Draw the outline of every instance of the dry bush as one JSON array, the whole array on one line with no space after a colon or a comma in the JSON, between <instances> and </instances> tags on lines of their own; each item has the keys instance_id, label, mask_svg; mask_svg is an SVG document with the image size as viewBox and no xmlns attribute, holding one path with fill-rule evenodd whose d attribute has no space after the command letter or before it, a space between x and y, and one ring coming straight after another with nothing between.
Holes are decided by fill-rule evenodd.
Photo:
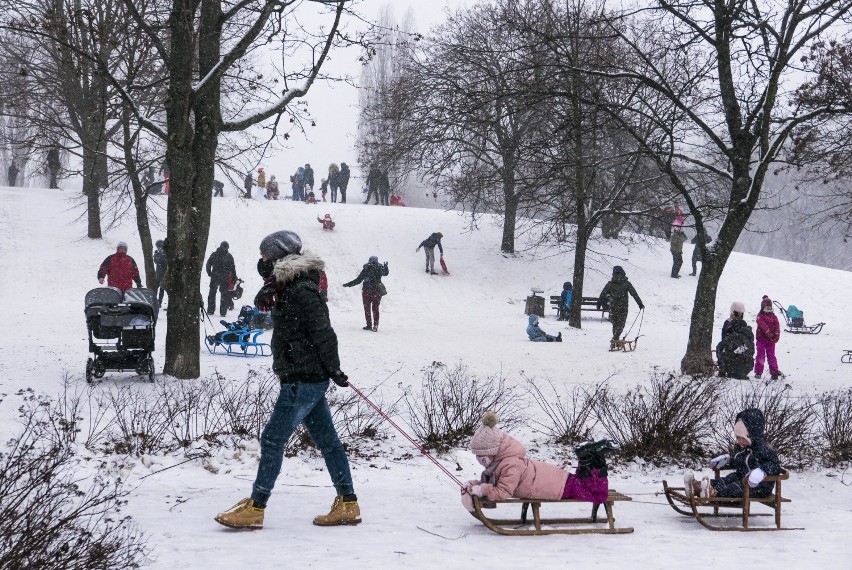
<instances>
[{"instance_id":1,"label":"dry bush","mask_svg":"<svg viewBox=\"0 0 852 570\"><path fill-rule=\"evenodd\" d=\"M806 396L793 396L790 387L780 382L738 381L725 383L717 409L714 440L720 451L730 449L734 446L733 424L737 414L746 408L757 408L763 412L765 420L764 440L772 446L784 462L796 464L814 457L816 452L814 427L817 422L813 400Z\"/></svg>"},{"instance_id":2,"label":"dry bush","mask_svg":"<svg viewBox=\"0 0 852 570\"><path fill-rule=\"evenodd\" d=\"M830 464L835 464L852 460L852 389L845 389L822 394L817 398L817 403L821 412L817 428L824 445L822 458Z\"/></svg>"},{"instance_id":3,"label":"dry bush","mask_svg":"<svg viewBox=\"0 0 852 570\"><path fill-rule=\"evenodd\" d=\"M704 446L712 431L712 418L717 390L716 384L707 380L697 380L656 371L651 374L649 386L637 386L623 395L614 394L608 386L600 386L593 402L596 417L609 436L621 444L620 454L626 458L639 457L655 462L671 459L694 458L705 454Z\"/></svg>"},{"instance_id":4,"label":"dry bush","mask_svg":"<svg viewBox=\"0 0 852 570\"><path fill-rule=\"evenodd\" d=\"M553 442L560 445L570 445L589 440L593 429L597 422L594 416L594 401L600 396L601 384L590 390L581 386L557 388L551 379L547 378L543 381L527 380L527 391L530 398L539 407L548 421L530 420L531 428L544 434Z\"/></svg>"},{"instance_id":5,"label":"dry bush","mask_svg":"<svg viewBox=\"0 0 852 570\"><path fill-rule=\"evenodd\" d=\"M77 416L63 417L64 405L26 395L21 417L23 426L20 434L8 441L0 455L0 568L29 568L69 570L99 568L138 568L144 563L146 548L143 537L129 517L121 514L127 492L122 488L120 478L112 475L106 463L81 468L73 453L73 446L66 444Z\"/></svg>"},{"instance_id":6,"label":"dry bush","mask_svg":"<svg viewBox=\"0 0 852 570\"><path fill-rule=\"evenodd\" d=\"M380 414L352 390L342 389L334 389L328 396L329 403L336 428L342 439L352 440L361 439L374 439L387 437L388 425ZM398 402L386 404L381 397L376 396L377 387L370 391L365 393L386 415L391 416L396 415Z\"/></svg>"},{"instance_id":7,"label":"dry bush","mask_svg":"<svg viewBox=\"0 0 852 570\"><path fill-rule=\"evenodd\" d=\"M469 438L480 424L483 413L491 409L497 413L502 428L511 429L520 423L519 415L522 407L514 389L506 385L506 378L500 373L484 378L474 375L461 363L451 368L441 362L435 362L423 371L423 379L420 391L415 394L406 394L404 398L412 430L425 448L443 452L461 444Z\"/></svg>"}]
</instances>

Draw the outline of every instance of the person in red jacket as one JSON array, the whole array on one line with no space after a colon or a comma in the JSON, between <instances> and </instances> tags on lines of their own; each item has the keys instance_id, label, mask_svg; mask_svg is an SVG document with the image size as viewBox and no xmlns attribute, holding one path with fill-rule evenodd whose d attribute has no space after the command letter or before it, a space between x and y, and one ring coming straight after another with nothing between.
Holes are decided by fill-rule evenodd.
<instances>
[{"instance_id":1,"label":"person in red jacket","mask_svg":"<svg viewBox=\"0 0 852 570\"><path fill-rule=\"evenodd\" d=\"M141 287L141 280L137 265L133 258L127 255L127 244L121 240L117 246L116 253L107 257L100 266L97 276L99 283L103 284L106 277L108 286L118 288L123 292L132 287L134 281L138 287Z\"/></svg>"},{"instance_id":2,"label":"person in red jacket","mask_svg":"<svg viewBox=\"0 0 852 570\"><path fill-rule=\"evenodd\" d=\"M769 370L772 380L776 380L784 374L779 370L775 352L775 346L779 339L781 330L779 321L773 310L773 304L770 298L764 294L761 304L761 311L757 314L756 345L756 352L754 372L756 379L760 379L764 369L764 361L768 361Z\"/></svg>"}]
</instances>

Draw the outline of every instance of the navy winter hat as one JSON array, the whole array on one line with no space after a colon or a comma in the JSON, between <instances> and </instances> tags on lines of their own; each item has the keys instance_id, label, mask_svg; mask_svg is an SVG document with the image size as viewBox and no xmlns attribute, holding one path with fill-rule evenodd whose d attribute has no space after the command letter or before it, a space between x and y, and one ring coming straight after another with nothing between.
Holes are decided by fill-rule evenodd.
<instances>
[{"instance_id":1,"label":"navy winter hat","mask_svg":"<svg viewBox=\"0 0 852 570\"><path fill-rule=\"evenodd\" d=\"M626 275L625 271L624 270L621 266L614 266L613 269L613 276L618 275Z\"/></svg>"},{"instance_id":2,"label":"navy winter hat","mask_svg":"<svg viewBox=\"0 0 852 570\"><path fill-rule=\"evenodd\" d=\"M300 237L294 232L287 230L283 230L271 234L265 237L262 241L259 248L261 255L265 255L270 260L274 261L291 254L300 254L302 247L302 243Z\"/></svg>"},{"instance_id":3,"label":"navy winter hat","mask_svg":"<svg viewBox=\"0 0 852 570\"><path fill-rule=\"evenodd\" d=\"M220 249L227 251L229 248L229 244L227 241L223 241L220 245Z\"/></svg>"},{"instance_id":4,"label":"navy winter hat","mask_svg":"<svg viewBox=\"0 0 852 570\"><path fill-rule=\"evenodd\" d=\"M572 290L572 284L570 281L563 283L563 290Z\"/></svg>"},{"instance_id":5,"label":"navy winter hat","mask_svg":"<svg viewBox=\"0 0 852 570\"><path fill-rule=\"evenodd\" d=\"M374 255L369 257L369 262L372 263L378 263L379 259L378 257Z\"/></svg>"},{"instance_id":6,"label":"navy winter hat","mask_svg":"<svg viewBox=\"0 0 852 570\"><path fill-rule=\"evenodd\" d=\"M157 240L155 245L156 245L157 248L161 248L164 247L164 241L162 240Z\"/></svg>"}]
</instances>

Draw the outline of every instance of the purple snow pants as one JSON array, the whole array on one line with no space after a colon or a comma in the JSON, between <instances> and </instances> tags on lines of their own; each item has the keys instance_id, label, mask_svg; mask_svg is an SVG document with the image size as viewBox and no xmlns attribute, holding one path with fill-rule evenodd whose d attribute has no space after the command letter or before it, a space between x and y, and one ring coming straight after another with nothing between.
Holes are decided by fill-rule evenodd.
<instances>
[{"instance_id":1,"label":"purple snow pants","mask_svg":"<svg viewBox=\"0 0 852 570\"><path fill-rule=\"evenodd\" d=\"M777 360L775 356L775 343L763 338L759 338L756 342L756 353L754 373L758 375L762 375L764 368L764 362L768 361L769 370L770 374L778 374L779 370Z\"/></svg>"}]
</instances>

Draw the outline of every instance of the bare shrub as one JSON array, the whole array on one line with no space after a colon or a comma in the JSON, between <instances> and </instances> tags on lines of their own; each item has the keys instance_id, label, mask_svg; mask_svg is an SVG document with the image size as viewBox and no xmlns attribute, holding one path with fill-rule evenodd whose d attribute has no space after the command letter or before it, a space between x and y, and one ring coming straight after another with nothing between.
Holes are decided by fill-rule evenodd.
<instances>
[{"instance_id":1,"label":"bare shrub","mask_svg":"<svg viewBox=\"0 0 852 570\"><path fill-rule=\"evenodd\" d=\"M143 564L146 552L144 538L128 516L122 516L120 510L127 494L118 478L111 475L106 462L82 468L73 455L72 446L56 444L69 434L67 418L55 415L63 406L28 395L22 408L22 432L7 442L0 456L0 568L80 569L103 568L138 568Z\"/></svg>"},{"instance_id":2,"label":"bare shrub","mask_svg":"<svg viewBox=\"0 0 852 570\"><path fill-rule=\"evenodd\" d=\"M461 444L471 436L479 425L484 411L493 410L499 415L501 427L510 429L520 423L519 414L522 407L514 389L506 385L506 378L500 373L484 378L473 375L462 362L451 368L441 362L435 362L423 371L423 379L420 391L415 394L406 394L404 398L412 430L425 448L443 452Z\"/></svg>"},{"instance_id":3,"label":"bare shrub","mask_svg":"<svg viewBox=\"0 0 852 570\"><path fill-rule=\"evenodd\" d=\"M613 394L608 386L601 385L593 402L596 417L609 436L621 444L621 453L625 458L638 457L655 462L671 459L693 458L704 455L704 445L712 431L712 413L715 406L716 385L710 381L679 377L674 374L656 371L651 374L649 386L637 386L623 395Z\"/></svg>"},{"instance_id":4,"label":"bare shrub","mask_svg":"<svg viewBox=\"0 0 852 570\"><path fill-rule=\"evenodd\" d=\"M351 390L334 389L329 395L328 399L335 425L339 434L345 439L372 439L383 438L387 436L388 426L383 417L357 394ZM396 414L399 401L388 404L380 397L376 397L377 387L370 391L365 393L386 415L391 416Z\"/></svg>"},{"instance_id":5,"label":"bare shrub","mask_svg":"<svg viewBox=\"0 0 852 570\"><path fill-rule=\"evenodd\" d=\"M597 420L594 415L594 401L599 397L602 384L594 387L591 391L587 388L579 386L557 388L551 379L547 378L543 381L537 382L533 379L527 379L527 392L532 401L536 403L548 421L544 422L532 419L530 423L535 430L546 435L553 442L560 445L573 445L579 442L589 440Z\"/></svg>"},{"instance_id":6,"label":"bare shrub","mask_svg":"<svg viewBox=\"0 0 852 570\"><path fill-rule=\"evenodd\" d=\"M847 461L852 461L852 389L847 389L821 394L817 400L821 413L817 427L819 435L824 442L823 458L830 464L835 464Z\"/></svg>"},{"instance_id":7,"label":"bare shrub","mask_svg":"<svg viewBox=\"0 0 852 570\"><path fill-rule=\"evenodd\" d=\"M715 431L714 440L720 449L730 449L734 446L733 425L737 413L748 408L757 408L763 412L765 420L764 438L776 451L783 461L797 463L814 457L816 450L814 438L814 428L817 421L813 401L807 396L794 396L790 387L779 382L747 382L725 383L716 414L717 427Z\"/></svg>"}]
</instances>

